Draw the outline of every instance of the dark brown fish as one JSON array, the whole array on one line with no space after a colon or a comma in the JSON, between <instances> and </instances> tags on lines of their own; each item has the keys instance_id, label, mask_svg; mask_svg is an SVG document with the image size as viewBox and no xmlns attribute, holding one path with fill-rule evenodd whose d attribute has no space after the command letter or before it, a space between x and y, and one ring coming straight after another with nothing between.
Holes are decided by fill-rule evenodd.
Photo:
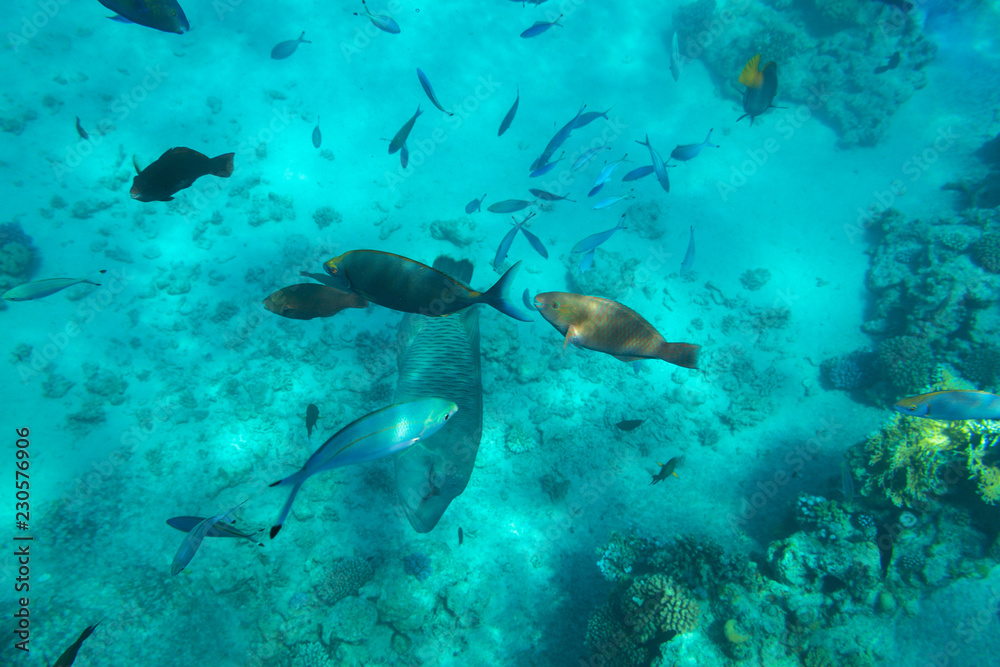
<instances>
[{"instance_id":1,"label":"dark brown fish","mask_svg":"<svg viewBox=\"0 0 1000 667\"><path fill-rule=\"evenodd\" d=\"M881 74L896 68L900 63L901 59L901 55L899 51L895 51L888 61L886 65L878 66L874 71L875 74Z\"/></svg>"},{"instance_id":2,"label":"dark brown fish","mask_svg":"<svg viewBox=\"0 0 1000 667\"><path fill-rule=\"evenodd\" d=\"M367 306L367 301L359 295L337 289L329 286L311 283L302 283L283 288L269 295L263 302L264 307L271 312L290 319L305 320L332 316L347 308L363 308Z\"/></svg>"},{"instance_id":3,"label":"dark brown fish","mask_svg":"<svg viewBox=\"0 0 1000 667\"><path fill-rule=\"evenodd\" d=\"M463 530L460 526L458 529L458 541L459 545L462 545L463 541L464 533L463 535Z\"/></svg>"},{"instance_id":4,"label":"dark brown fish","mask_svg":"<svg viewBox=\"0 0 1000 667\"><path fill-rule=\"evenodd\" d=\"M640 420L636 420L625 420L618 422L615 426L621 430L628 432L634 430L644 423L645 419Z\"/></svg>"},{"instance_id":5,"label":"dark brown fish","mask_svg":"<svg viewBox=\"0 0 1000 667\"><path fill-rule=\"evenodd\" d=\"M100 622L88 627L83 631L75 642L71 646L67 648L54 664L53 667L70 667L75 660L84 640L90 636Z\"/></svg>"},{"instance_id":6,"label":"dark brown fish","mask_svg":"<svg viewBox=\"0 0 1000 667\"><path fill-rule=\"evenodd\" d=\"M338 288L363 296L375 304L398 311L436 317L447 316L479 303L490 306L515 319L528 322L533 321L518 310L508 298L507 291L520 262L507 271L491 288L484 292L475 291L461 281L431 267L403 256L374 250L353 250L324 262L325 271L336 281Z\"/></svg>"},{"instance_id":7,"label":"dark brown fish","mask_svg":"<svg viewBox=\"0 0 1000 667\"><path fill-rule=\"evenodd\" d=\"M769 62L759 69L760 55L756 54L744 67L739 78L739 82L747 87L743 100L743 108L745 112L736 122L749 115L751 126L755 118L774 106L772 103L777 92L778 81L777 76L777 65L773 62Z\"/></svg>"},{"instance_id":8,"label":"dark brown fish","mask_svg":"<svg viewBox=\"0 0 1000 667\"><path fill-rule=\"evenodd\" d=\"M168 150L158 159L143 170L137 170L130 193L133 199L143 202L173 200L172 194L189 187L200 177L210 175L227 178L234 172L234 152L211 158L189 148L177 147Z\"/></svg>"},{"instance_id":9,"label":"dark brown fish","mask_svg":"<svg viewBox=\"0 0 1000 667\"><path fill-rule=\"evenodd\" d=\"M311 437L311 433L319 417L319 412L318 407L314 404L307 405L306 418L307 436Z\"/></svg>"},{"instance_id":10,"label":"dark brown fish","mask_svg":"<svg viewBox=\"0 0 1000 667\"><path fill-rule=\"evenodd\" d=\"M671 475L678 477L678 475L674 471L676 467L681 461L683 457L673 457L664 464L657 462L657 464L661 466L660 472L652 476L651 486L666 479Z\"/></svg>"},{"instance_id":11,"label":"dark brown fish","mask_svg":"<svg viewBox=\"0 0 1000 667\"><path fill-rule=\"evenodd\" d=\"M84 140L89 140L89 135L84 129L81 124L80 118L76 116L76 130L79 136Z\"/></svg>"}]
</instances>

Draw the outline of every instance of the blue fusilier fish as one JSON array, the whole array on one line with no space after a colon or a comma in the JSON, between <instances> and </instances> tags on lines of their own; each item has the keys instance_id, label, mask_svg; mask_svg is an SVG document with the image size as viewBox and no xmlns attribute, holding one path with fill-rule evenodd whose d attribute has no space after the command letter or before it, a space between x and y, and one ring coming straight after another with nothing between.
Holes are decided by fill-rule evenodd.
<instances>
[{"instance_id":1,"label":"blue fusilier fish","mask_svg":"<svg viewBox=\"0 0 1000 667\"><path fill-rule=\"evenodd\" d=\"M596 195L610 178L616 168L622 163L626 161L627 153L620 160L611 162L605 164L595 181L591 190L589 191L588 196L592 196Z\"/></svg>"},{"instance_id":2,"label":"blue fusilier fish","mask_svg":"<svg viewBox=\"0 0 1000 667\"><path fill-rule=\"evenodd\" d=\"M423 398L416 400L397 403L373 412L349 424L332 436L310 457L299 471L270 485L275 486L292 486L289 496L283 507L276 523L270 529L271 540L277 535L287 518L297 494L306 480L318 473L345 466L379 459L407 449L423 438L438 432L458 410L456 403L440 398Z\"/></svg>"},{"instance_id":3,"label":"blue fusilier fish","mask_svg":"<svg viewBox=\"0 0 1000 667\"><path fill-rule=\"evenodd\" d=\"M659 154L655 151L651 145L647 133L645 142L637 141L635 142L648 148L653 165L654 172L663 190L668 193L670 188L669 181L664 163Z\"/></svg>"},{"instance_id":4,"label":"blue fusilier fish","mask_svg":"<svg viewBox=\"0 0 1000 667\"><path fill-rule=\"evenodd\" d=\"M514 218L514 227L506 234L499 247L493 263L494 268L498 269L507 256L518 231L521 231L532 246L543 258L548 258L547 250L539 239L525 228L524 224L535 216L533 212L519 222Z\"/></svg>"},{"instance_id":5,"label":"blue fusilier fish","mask_svg":"<svg viewBox=\"0 0 1000 667\"><path fill-rule=\"evenodd\" d=\"M317 123L313 130L312 135L312 142L315 148L320 148L322 143L322 136L319 124L319 117Z\"/></svg>"},{"instance_id":6,"label":"blue fusilier fish","mask_svg":"<svg viewBox=\"0 0 1000 667\"><path fill-rule=\"evenodd\" d=\"M610 147L606 145L602 145L595 148L590 149L577 158L572 167L572 171L576 171L584 166L599 152L603 150L610 150Z\"/></svg>"},{"instance_id":7,"label":"blue fusilier fish","mask_svg":"<svg viewBox=\"0 0 1000 667\"><path fill-rule=\"evenodd\" d=\"M623 182L627 182L637 180L645 177L653 173L654 173L654 165L646 165L632 170L625 175L622 179Z\"/></svg>"},{"instance_id":8,"label":"blue fusilier fish","mask_svg":"<svg viewBox=\"0 0 1000 667\"><path fill-rule=\"evenodd\" d=\"M297 49L300 43L312 43L309 41L304 39L304 30L297 39L284 41L279 43L272 48L271 55L271 59L285 59L291 56Z\"/></svg>"},{"instance_id":9,"label":"blue fusilier fish","mask_svg":"<svg viewBox=\"0 0 1000 667\"><path fill-rule=\"evenodd\" d=\"M84 631L80 634L76 641L64 651L51 667L70 667L72 666L83 643L94 631L101 621L93 625L86 627Z\"/></svg>"},{"instance_id":10,"label":"blue fusilier fish","mask_svg":"<svg viewBox=\"0 0 1000 667\"><path fill-rule=\"evenodd\" d=\"M417 68L417 73L421 86L433 105L441 111L449 116L453 116L455 114L444 109L438 100L428 79L424 72L419 68Z\"/></svg>"},{"instance_id":11,"label":"blue fusilier fish","mask_svg":"<svg viewBox=\"0 0 1000 667\"><path fill-rule=\"evenodd\" d=\"M756 54L744 67L739 77L739 83L745 85L746 89L743 99L743 108L745 113L738 118L736 122L749 115L751 127L755 118L771 108L778 108L773 105L773 100L776 95L778 83L776 63L772 62L766 63L763 68L759 68L760 54Z\"/></svg>"},{"instance_id":12,"label":"blue fusilier fish","mask_svg":"<svg viewBox=\"0 0 1000 667\"><path fill-rule=\"evenodd\" d=\"M631 189L628 194L617 196L613 196L600 201L591 208L594 210L598 210L607 208L624 199L632 198Z\"/></svg>"},{"instance_id":13,"label":"blue fusilier fish","mask_svg":"<svg viewBox=\"0 0 1000 667\"><path fill-rule=\"evenodd\" d=\"M894 405L893 409L905 415L944 421L967 420L1000 420L1000 396L988 392L968 390L949 390L929 393L902 399Z\"/></svg>"},{"instance_id":14,"label":"blue fusilier fish","mask_svg":"<svg viewBox=\"0 0 1000 667\"><path fill-rule=\"evenodd\" d=\"M686 275L690 273L692 269L693 262L695 258L695 245L693 228L693 224L690 228L690 232L689 243L684 257L682 263L680 271L680 275Z\"/></svg>"},{"instance_id":15,"label":"blue fusilier fish","mask_svg":"<svg viewBox=\"0 0 1000 667\"><path fill-rule=\"evenodd\" d=\"M182 9L176 0L98 0L102 5L117 14L111 19L125 23L133 23L166 32L181 34L191 29L189 23Z\"/></svg>"},{"instance_id":16,"label":"blue fusilier fish","mask_svg":"<svg viewBox=\"0 0 1000 667\"><path fill-rule=\"evenodd\" d=\"M389 147L389 154L393 154L403 148L417 118L422 113L418 104L416 112L400 129L391 141Z\"/></svg>"},{"instance_id":17,"label":"blue fusilier fish","mask_svg":"<svg viewBox=\"0 0 1000 667\"><path fill-rule=\"evenodd\" d=\"M224 513L210 518L203 519L191 528L178 550L171 565L171 574L175 575L179 573L187 566L199 549L204 538L220 524L230 523L232 514L244 503L240 504Z\"/></svg>"},{"instance_id":18,"label":"blue fusilier fish","mask_svg":"<svg viewBox=\"0 0 1000 667\"><path fill-rule=\"evenodd\" d=\"M78 284L89 284L97 286L102 285L87 278L74 279L70 278L52 278L25 283L14 287L4 293L0 298L9 301L24 301L40 299ZM97 273L103 274L107 270L101 270Z\"/></svg>"},{"instance_id":19,"label":"blue fusilier fish","mask_svg":"<svg viewBox=\"0 0 1000 667\"><path fill-rule=\"evenodd\" d=\"M516 114L519 104L519 87L518 87L515 101L501 122L498 132L498 136L502 136L509 128Z\"/></svg>"},{"instance_id":20,"label":"blue fusilier fish","mask_svg":"<svg viewBox=\"0 0 1000 667\"><path fill-rule=\"evenodd\" d=\"M506 233L499 246L493 262L494 269L498 270L500 266L505 260L518 231L523 223L517 223L515 220L515 226Z\"/></svg>"},{"instance_id":21,"label":"blue fusilier fish","mask_svg":"<svg viewBox=\"0 0 1000 667\"><path fill-rule=\"evenodd\" d=\"M702 149L709 146L719 148L718 145L709 144L710 137L714 128L709 130L705 139L701 144L679 145L669 154L672 159L684 162L692 159L700 153Z\"/></svg>"},{"instance_id":22,"label":"blue fusilier fish","mask_svg":"<svg viewBox=\"0 0 1000 667\"><path fill-rule=\"evenodd\" d=\"M218 537L239 538L248 540L262 546L264 545L258 542L258 538L264 532L264 528L252 533L247 533L236 528L231 523L223 522L210 527L205 533L204 537ZM188 533L204 521L210 521L204 517L186 516L178 516L167 520L167 524L172 527L183 532Z\"/></svg>"},{"instance_id":23,"label":"blue fusilier fish","mask_svg":"<svg viewBox=\"0 0 1000 667\"><path fill-rule=\"evenodd\" d=\"M376 27L385 32L392 34L398 34L402 31L396 21L387 15L377 14L373 14L368 7L365 0L361 0L367 16ZM354 16L361 16L361 14L354 12Z\"/></svg>"},{"instance_id":24,"label":"blue fusilier fish","mask_svg":"<svg viewBox=\"0 0 1000 667\"><path fill-rule=\"evenodd\" d=\"M324 262L324 268L332 279L328 284L344 291L349 291L364 297L372 303L398 311L440 317L447 316L477 304L488 305L513 318L522 321L532 321L522 314L508 298L507 292L520 263L516 263L486 292L475 291L462 282L429 266L403 256L372 250L353 250Z\"/></svg>"},{"instance_id":25,"label":"blue fusilier fish","mask_svg":"<svg viewBox=\"0 0 1000 667\"><path fill-rule=\"evenodd\" d=\"M539 177L554 169L557 164L562 161L565 155L565 150L559 158L553 161L535 168L529 175L529 177Z\"/></svg>"},{"instance_id":26,"label":"blue fusilier fish","mask_svg":"<svg viewBox=\"0 0 1000 667\"><path fill-rule=\"evenodd\" d=\"M572 202L576 201L568 198L569 195L559 196L541 189L529 188L529 191L539 199L546 201L560 201L564 200Z\"/></svg>"},{"instance_id":27,"label":"blue fusilier fish","mask_svg":"<svg viewBox=\"0 0 1000 667\"><path fill-rule=\"evenodd\" d=\"M465 212L468 214L481 211L481 203L486 196L485 192L484 195L478 199L474 199L468 203L465 207Z\"/></svg>"},{"instance_id":28,"label":"blue fusilier fish","mask_svg":"<svg viewBox=\"0 0 1000 667\"><path fill-rule=\"evenodd\" d=\"M395 457L394 464L397 495L413 528L421 534L431 531L454 499L464 491L473 471L482 431L482 392L479 317L479 309L471 308L449 317L435 318L409 314L401 319L398 336L398 380L393 400L402 403L431 395L454 402L458 409L445 428L421 440ZM458 261L441 255L433 262L433 268L469 283L473 277L473 265L466 260Z\"/></svg>"},{"instance_id":29,"label":"blue fusilier fish","mask_svg":"<svg viewBox=\"0 0 1000 667\"><path fill-rule=\"evenodd\" d=\"M525 30L519 35L523 38L531 38L541 34L548 30L553 26L564 27L557 22L563 17L561 13L555 20L550 22L536 21L532 26Z\"/></svg>"},{"instance_id":30,"label":"blue fusilier fish","mask_svg":"<svg viewBox=\"0 0 1000 667\"><path fill-rule=\"evenodd\" d=\"M534 204L534 201L510 199L491 204L487 209L488 211L502 214L516 212L524 209Z\"/></svg>"},{"instance_id":31,"label":"blue fusilier fish","mask_svg":"<svg viewBox=\"0 0 1000 667\"><path fill-rule=\"evenodd\" d=\"M543 258L548 259L548 252L538 237L525 228L523 227L523 223L534 216L534 212L521 222L520 230L530 244Z\"/></svg>"},{"instance_id":32,"label":"blue fusilier fish","mask_svg":"<svg viewBox=\"0 0 1000 667\"><path fill-rule=\"evenodd\" d=\"M554 153L570 136L574 128L577 121L583 113L587 104L583 104L575 116L558 131L548 143L542 154L532 163L531 170L538 170L541 166L545 165Z\"/></svg>"},{"instance_id":33,"label":"blue fusilier fish","mask_svg":"<svg viewBox=\"0 0 1000 667\"><path fill-rule=\"evenodd\" d=\"M589 236L576 244L573 248L571 252L576 253L588 252L593 250L597 247L605 242L619 230L625 228L625 214L622 214L618 224L612 229Z\"/></svg>"}]
</instances>

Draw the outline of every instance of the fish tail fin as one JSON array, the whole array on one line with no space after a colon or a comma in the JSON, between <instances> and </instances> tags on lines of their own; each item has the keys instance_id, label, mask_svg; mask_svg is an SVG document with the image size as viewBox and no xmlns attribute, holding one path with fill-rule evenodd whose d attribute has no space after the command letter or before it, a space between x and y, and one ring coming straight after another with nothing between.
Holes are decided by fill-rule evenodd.
<instances>
[{"instance_id":1,"label":"fish tail fin","mask_svg":"<svg viewBox=\"0 0 1000 667\"><path fill-rule=\"evenodd\" d=\"M651 149L650 142L649 144L648 133L645 138L645 141L642 141L636 140L636 143Z\"/></svg>"},{"instance_id":2,"label":"fish tail fin","mask_svg":"<svg viewBox=\"0 0 1000 667\"><path fill-rule=\"evenodd\" d=\"M657 358L685 368L697 369L697 359L700 348L698 345L683 343L674 343L664 342L660 347L657 353Z\"/></svg>"},{"instance_id":3,"label":"fish tail fin","mask_svg":"<svg viewBox=\"0 0 1000 667\"><path fill-rule=\"evenodd\" d=\"M738 79L739 83L747 86L751 88L759 88L763 83L763 74L759 66L760 60L760 54L758 53L747 62L740 74Z\"/></svg>"},{"instance_id":4,"label":"fish tail fin","mask_svg":"<svg viewBox=\"0 0 1000 667\"><path fill-rule=\"evenodd\" d=\"M101 286L101 283L91 280L89 278L81 281L82 283L95 285L96 286ZM101 274L105 274L108 270L99 270L98 273Z\"/></svg>"},{"instance_id":5,"label":"fish tail fin","mask_svg":"<svg viewBox=\"0 0 1000 667\"><path fill-rule=\"evenodd\" d=\"M531 318L521 312L509 298L508 291L515 275L521 264L520 260L512 266L491 288L481 295L481 302L489 305L501 312L519 321L532 322Z\"/></svg>"},{"instance_id":6,"label":"fish tail fin","mask_svg":"<svg viewBox=\"0 0 1000 667\"><path fill-rule=\"evenodd\" d=\"M303 482L299 481L291 490L289 496L284 505L277 521L270 529L270 538L274 539L282 527L290 512L292 505ZM280 482L270 485L280 484Z\"/></svg>"},{"instance_id":7,"label":"fish tail fin","mask_svg":"<svg viewBox=\"0 0 1000 667\"><path fill-rule=\"evenodd\" d=\"M216 157L211 160L211 174L220 177L227 178L231 176L234 170L234 159L235 153L228 153Z\"/></svg>"}]
</instances>

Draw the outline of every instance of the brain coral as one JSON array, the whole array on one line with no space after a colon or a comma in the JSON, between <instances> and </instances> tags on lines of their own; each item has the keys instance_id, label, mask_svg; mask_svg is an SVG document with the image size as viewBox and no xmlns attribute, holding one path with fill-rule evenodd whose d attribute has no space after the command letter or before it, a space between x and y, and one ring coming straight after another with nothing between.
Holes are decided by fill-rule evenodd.
<instances>
[{"instance_id":1,"label":"brain coral","mask_svg":"<svg viewBox=\"0 0 1000 667\"><path fill-rule=\"evenodd\" d=\"M983 235L975 245L975 258L978 264L991 273L1000 273L1000 234L994 233L989 233Z\"/></svg>"},{"instance_id":2,"label":"brain coral","mask_svg":"<svg viewBox=\"0 0 1000 667\"><path fill-rule=\"evenodd\" d=\"M316 594L318 599L327 604L331 605L345 597L357 594L360 588L372 578L373 568L367 560L357 557L350 558L340 558L335 560L320 582L316 587Z\"/></svg>"},{"instance_id":3,"label":"brain coral","mask_svg":"<svg viewBox=\"0 0 1000 667\"><path fill-rule=\"evenodd\" d=\"M644 643L651 640L658 631L673 634L689 632L696 627L700 611L698 604L678 588L674 587L669 579L661 574L653 574L638 578L632 583L620 601L626 627L632 627L637 643Z\"/></svg>"}]
</instances>

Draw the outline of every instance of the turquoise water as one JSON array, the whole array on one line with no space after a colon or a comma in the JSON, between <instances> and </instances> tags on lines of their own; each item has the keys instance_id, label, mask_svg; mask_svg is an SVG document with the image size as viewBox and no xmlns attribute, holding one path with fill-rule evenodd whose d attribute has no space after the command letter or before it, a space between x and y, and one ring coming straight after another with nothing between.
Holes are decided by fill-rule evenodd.
<instances>
[{"instance_id":1,"label":"turquoise water","mask_svg":"<svg viewBox=\"0 0 1000 667\"><path fill-rule=\"evenodd\" d=\"M374 28L360 3L182 2L192 30L174 34L108 20L99 2L15 2L5 21L0 289L60 276L94 280L36 300L4 302L4 503L10 517L0 564L4 665L50 665L92 624L74 665L805 665L987 665L1000 649L1000 520L990 486L993 453L966 429L907 431L892 419L896 399L937 389L999 390L996 301L1000 296L999 160L983 145L1000 133L996 2L919 2L907 13L875 0L617 4L586 1L370 4L399 23L398 36ZM293 473L338 429L394 401L403 314L375 304L308 321L278 317L261 306L267 296L356 248L395 253L429 265L442 255L474 264L471 287L484 291L518 260L509 298L533 323L478 305L483 431L468 483L428 533L412 528L389 457L321 473L304 485L279 536L268 537L288 490L268 486ZM616 300L648 320L667 340L701 346L697 370L650 358L638 366L574 345L521 301L524 293L574 292ZM204 175L169 201L139 202L128 195L136 172L178 145L212 157L235 152L231 177ZM239 505L234 526L260 540L207 538L180 575L170 566L186 535L165 522L177 516L216 517ZM776 107L743 121L741 71L755 53L777 65ZM711 128L711 147L667 170L670 193L653 176L623 184L623 173L651 163L645 137L665 160L676 145L700 143ZM530 165L582 105L609 115L575 131L553 156L565 158L547 175L529 179ZM546 260L519 233L498 270L492 264L503 235L531 211L526 227L548 249ZM584 237L613 228L624 213L626 227L597 248L589 271L571 250ZM533 199L529 187L572 198L498 215L486 207L506 199ZM386 149L419 105L406 167ZM627 158L597 196L586 196L606 161ZM304 32L306 40L287 59L271 59L271 48ZM432 106L415 74L424 71L448 116ZM470 349L441 346L441 374ZM562 14L559 25L526 40L521 31ZM586 148L609 146L577 172L570 167ZM674 30L682 53L677 81L669 70ZM696 248L690 272L680 272L693 227ZM677 456L676 475L651 485L651 478ZM519 109L507 133L496 132L516 97ZM309 403L321 414L310 438L304 423ZM27 527L16 525L17 502L28 503ZM481 211L465 214L466 203L485 194ZM898 51L898 67L875 74ZM599 199L630 197L595 211ZM645 419L631 432L615 424Z\"/></svg>"}]
</instances>

